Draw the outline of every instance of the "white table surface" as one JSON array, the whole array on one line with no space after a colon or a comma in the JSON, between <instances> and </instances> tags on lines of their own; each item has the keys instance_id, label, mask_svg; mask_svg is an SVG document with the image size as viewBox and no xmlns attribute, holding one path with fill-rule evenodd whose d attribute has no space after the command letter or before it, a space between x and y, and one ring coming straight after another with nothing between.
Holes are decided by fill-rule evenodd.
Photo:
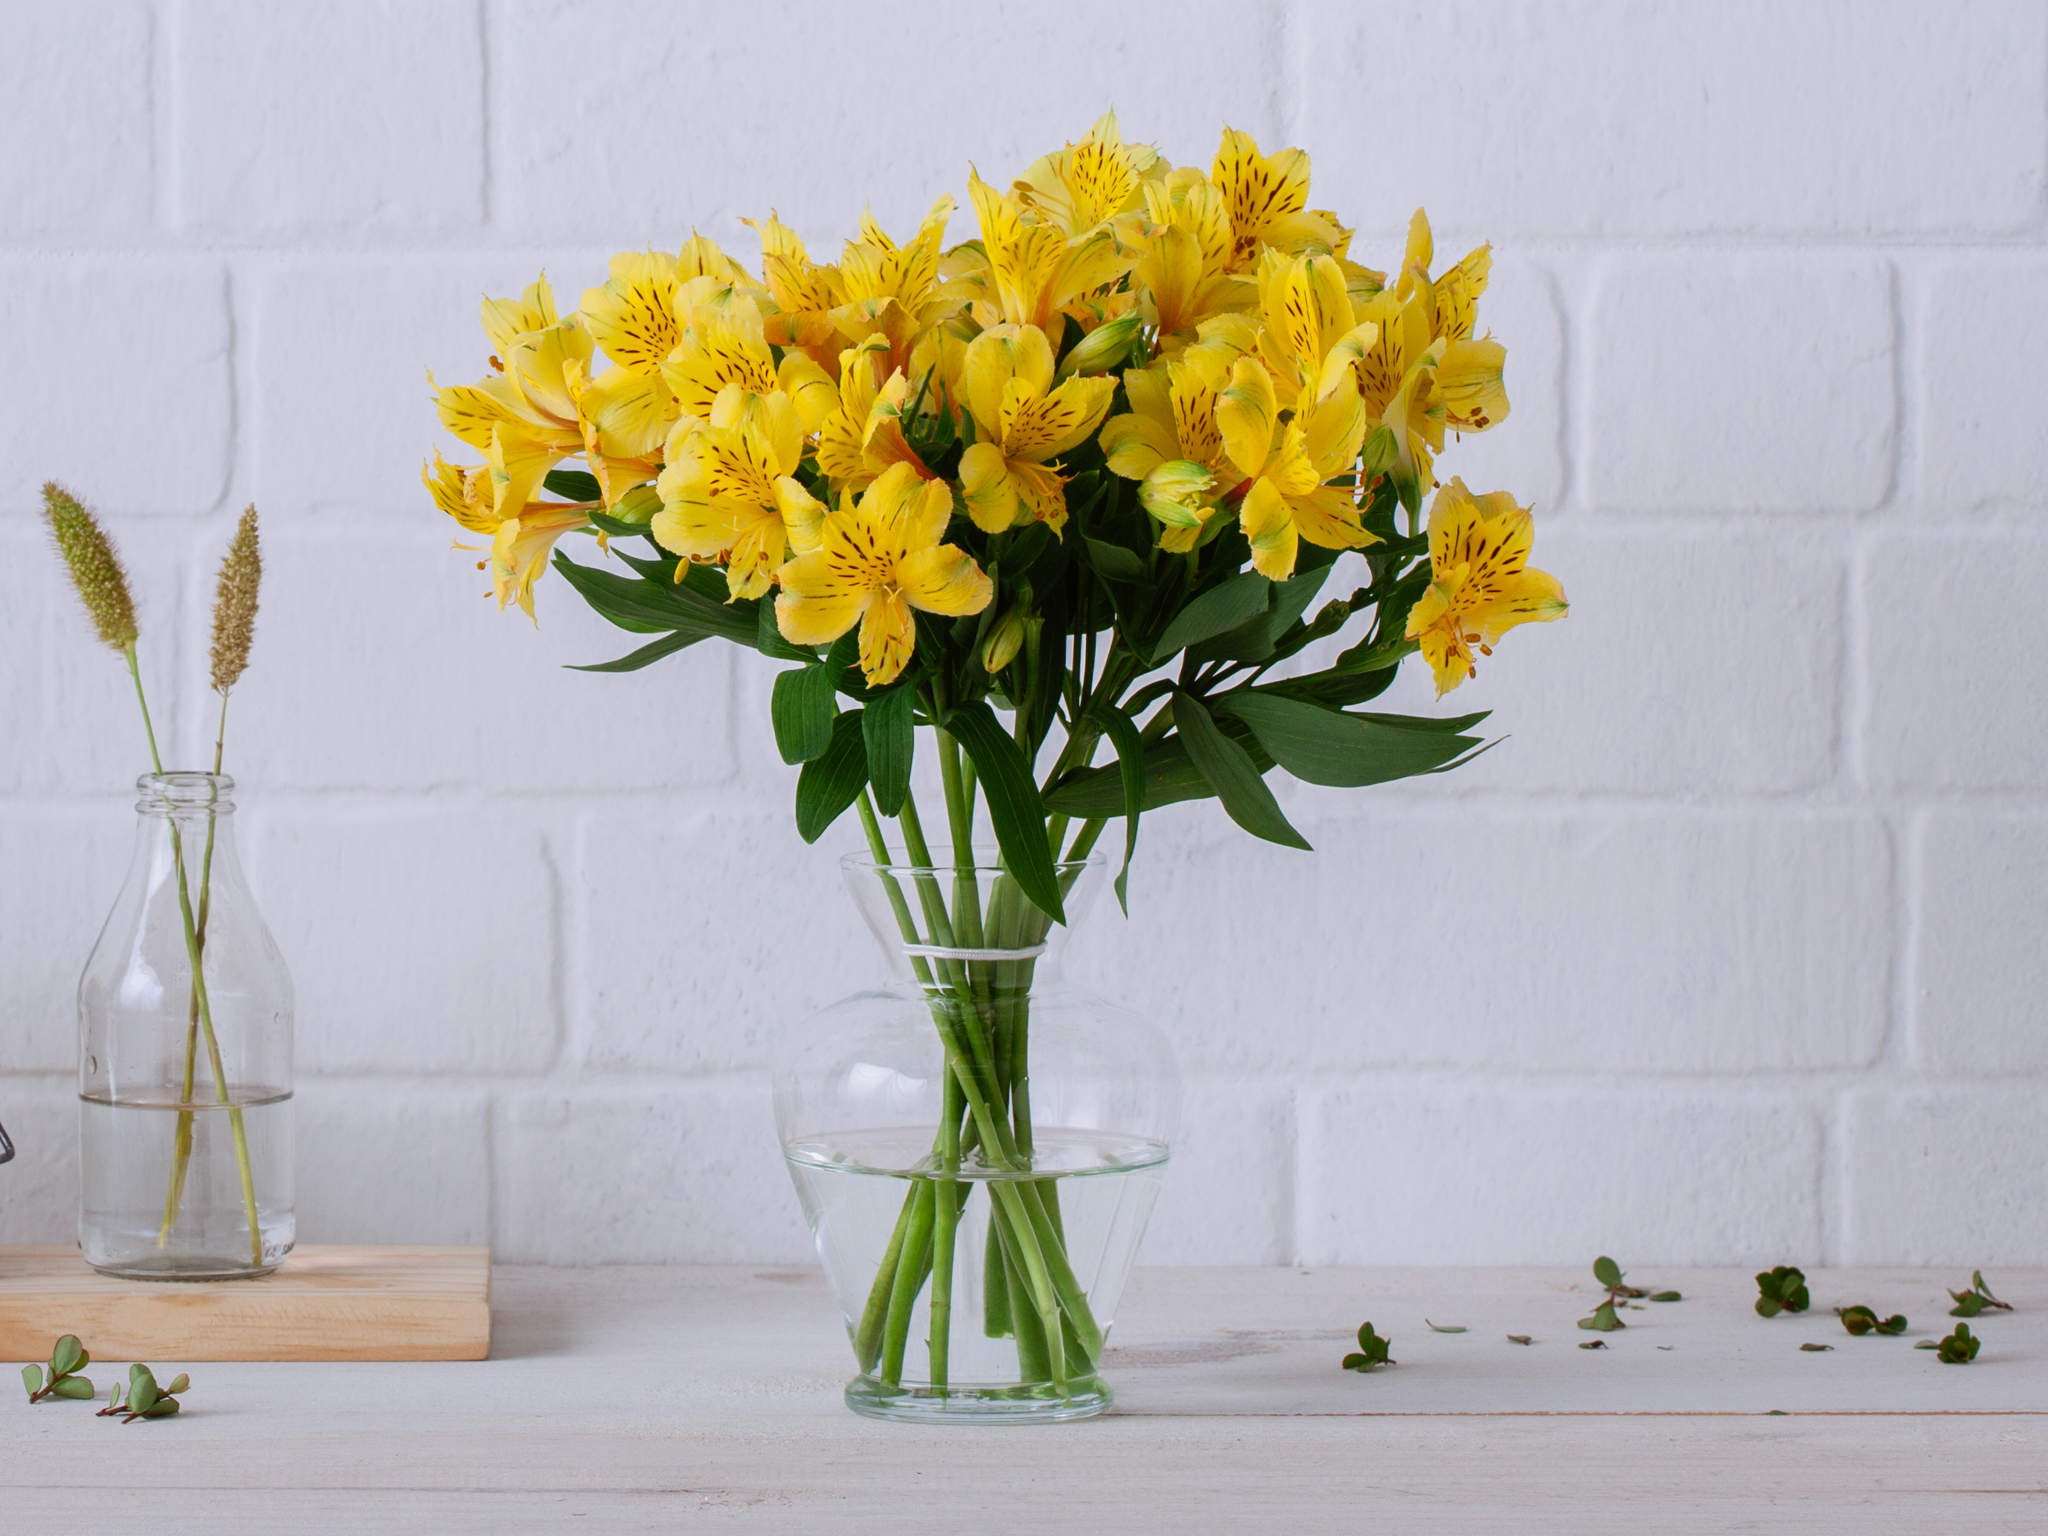
<instances>
[{"instance_id":1,"label":"white table surface","mask_svg":"<svg viewBox=\"0 0 2048 1536\"><path fill-rule=\"evenodd\" d=\"M1943 1287L1966 1276L1913 1270L1813 1271L1813 1312L1761 1321L1745 1272L1633 1269L1632 1283L1684 1291L1685 1301L1625 1312L1629 1327L1592 1352L1574 1323L1597 1299L1589 1274L1548 1270L1142 1270L1126 1296L1105 1363L1118 1408L1095 1422L1038 1428L912 1428L857 1420L839 1402L851 1355L820 1276L786 1269L498 1269L492 1359L433 1365L196 1365L184 1415L125 1426L72 1402L0 1408L0 1531L212 1532L759 1529L809 1532L1383 1530L1456 1533L1925 1532L2048 1532L2048 1271L1996 1271L1987 1279L2018 1310L1974 1322L1985 1344L1976 1364L1948 1367L1912 1344L1951 1328ZM1905 1338L1849 1337L1826 1308L1861 1301L1912 1320ZM1397 1366L1361 1377L1337 1366L1365 1318L1391 1339ZM1432 1334L1424 1317L1470 1331ZM96 1366L102 1388L124 1371Z\"/></svg>"}]
</instances>

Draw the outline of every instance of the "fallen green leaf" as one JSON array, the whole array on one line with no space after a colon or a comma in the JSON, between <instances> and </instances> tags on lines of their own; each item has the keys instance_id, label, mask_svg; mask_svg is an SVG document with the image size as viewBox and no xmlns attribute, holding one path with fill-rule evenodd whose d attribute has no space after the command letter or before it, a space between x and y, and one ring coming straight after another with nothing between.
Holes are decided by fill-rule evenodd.
<instances>
[{"instance_id":1,"label":"fallen green leaf","mask_svg":"<svg viewBox=\"0 0 2048 1536\"><path fill-rule=\"evenodd\" d=\"M1525 1346L1531 1345L1533 1341L1532 1336L1510 1334L1506 1336L1509 1342Z\"/></svg>"},{"instance_id":2,"label":"fallen green leaf","mask_svg":"<svg viewBox=\"0 0 2048 1536\"><path fill-rule=\"evenodd\" d=\"M1437 1325L1425 1318L1425 1324L1434 1332L1444 1334L1461 1334L1469 1331L1464 1325Z\"/></svg>"}]
</instances>

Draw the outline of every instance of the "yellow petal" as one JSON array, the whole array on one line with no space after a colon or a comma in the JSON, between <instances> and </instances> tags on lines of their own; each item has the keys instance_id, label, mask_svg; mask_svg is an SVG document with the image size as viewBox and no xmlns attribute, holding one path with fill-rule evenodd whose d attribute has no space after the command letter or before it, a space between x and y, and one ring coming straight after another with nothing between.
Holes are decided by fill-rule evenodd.
<instances>
[{"instance_id":1,"label":"yellow petal","mask_svg":"<svg viewBox=\"0 0 2048 1536\"><path fill-rule=\"evenodd\" d=\"M800 554L807 554L820 547L824 520L827 514L827 508L793 478L785 476L776 485L778 511L788 531L790 547Z\"/></svg>"},{"instance_id":2,"label":"yellow petal","mask_svg":"<svg viewBox=\"0 0 2048 1536\"><path fill-rule=\"evenodd\" d=\"M1503 377L1505 351L1499 343L1489 340L1454 340L1445 345L1436 373L1436 384L1443 403L1446 424L1456 432L1486 431L1506 418L1510 408Z\"/></svg>"},{"instance_id":3,"label":"yellow petal","mask_svg":"<svg viewBox=\"0 0 2048 1536\"><path fill-rule=\"evenodd\" d=\"M1289 504L1270 480L1260 478L1247 493L1240 510L1240 525L1250 545L1253 567L1270 580L1283 582L1293 574L1297 555L1298 539Z\"/></svg>"},{"instance_id":4,"label":"yellow petal","mask_svg":"<svg viewBox=\"0 0 2048 1536\"><path fill-rule=\"evenodd\" d=\"M775 602L779 632L794 645L820 645L832 643L859 622L872 594L867 588L849 588L838 581L826 554L820 550L784 564L779 574L781 590Z\"/></svg>"},{"instance_id":5,"label":"yellow petal","mask_svg":"<svg viewBox=\"0 0 2048 1536\"><path fill-rule=\"evenodd\" d=\"M958 472L969 515L976 526L989 533L1003 532L1017 522L1021 508L1021 492L1010 472L1010 466L1000 448L990 442L979 442L966 449L959 463Z\"/></svg>"},{"instance_id":6,"label":"yellow petal","mask_svg":"<svg viewBox=\"0 0 2048 1536\"><path fill-rule=\"evenodd\" d=\"M914 650L915 624L910 608L901 597L891 593L876 593L861 618L859 653L863 673L870 686L884 686L899 677Z\"/></svg>"},{"instance_id":7,"label":"yellow petal","mask_svg":"<svg viewBox=\"0 0 2048 1536\"><path fill-rule=\"evenodd\" d=\"M805 433L814 433L840 407L838 390L830 375L808 354L792 351L785 356L776 373L776 387L791 398Z\"/></svg>"},{"instance_id":8,"label":"yellow petal","mask_svg":"<svg viewBox=\"0 0 2048 1536\"><path fill-rule=\"evenodd\" d=\"M1161 463L1180 457L1180 445L1171 428L1150 416L1132 413L1111 418L1103 426L1100 441L1109 470L1124 478L1141 480Z\"/></svg>"},{"instance_id":9,"label":"yellow petal","mask_svg":"<svg viewBox=\"0 0 2048 1536\"><path fill-rule=\"evenodd\" d=\"M993 582L964 551L950 544L907 553L897 564L897 579L904 598L915 607L937 614L954 617L981 612L993 597Z\"/></svg>"},{"instance_id":10,"label":"yellow petal","mask_svg":"<svg viewBox=\"0 0 2048 1536\"><path fill-rule=\"evenodd\" d=\"M1271 457L1279 407L1272 382L1265 368L1252 357L1239 357L1233 365L1229 383L1218 399L1215 416L1225 451L1233 465L1245 476L1258 475Z\"/></svg>"},{"instance_id":11,"label":"yellow petal","mask_svg":"<svg viewBox=\"0 0 2048 1536\"><path fill-rule=\"evenodd\" d=\"M482 325L497 355L502 359L514 340L522 334L554 326L558 320L551 288L544 274L535 283L528 286L519 299L484 299L481 308Z\"/></svg>"}]
</instances>

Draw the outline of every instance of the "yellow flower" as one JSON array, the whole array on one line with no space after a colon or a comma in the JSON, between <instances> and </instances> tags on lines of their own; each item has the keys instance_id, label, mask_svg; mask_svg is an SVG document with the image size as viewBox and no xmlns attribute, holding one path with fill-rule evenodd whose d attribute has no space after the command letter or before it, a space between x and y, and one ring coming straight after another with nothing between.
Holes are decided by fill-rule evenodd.
<instances>
[{"instance_id":1,"label":"yellow flower","mask_svg":"<svg viewBox=\"0 0 2048 1536\"><path fill-rule=\"evenodd\" d=\"M1261 261L1258 276L1259 304L1264 327L1259 343L1261 356L1275 378L1296 392L1309 388L1319 400L1341 388L1357 388L1353 368L1378 341L1379 324L1356 314L1339 260L1328 254L1289 257L1269 247Z\"/></svg>"},{"instance_id":2,"label":"yellow flower","mask_svg":"<svg viewBox=\"0 0 2048 1536\"><path fill-rule=\"evenodd\" d=\"M1110 471L1141 482L1140 502L1163 523L1160 546L1175 553L1194 548L1217 504L1208 492L1220 494L1245 478L1226 454L1215 407L1241 349L1242 335L1214 334L1147 369L1126 371L1123 382L1131 411L1106 420L1099 439ZM1208 479L1203 485L1184 465L1200 469Z\"/></svg>"},{"instance_id":3,"label":"yellow flower","mask_svg":"<svg viewBox=\"0 0 2048 1536\"><path fill-rule=\"evenodd\" d=\"M904 435L900 417L910 395L908 382L899 370L883 375L891 351L885 337L875 336L842 352L836 406L819 425L816 455L819 470L838 488L867 486L892 464L910 464L921 474L928 473Z\"/></svg>"},{"instance_id":4,"label":"yellow flower","mask_svg":"<svg viewBox=\"0 0 2048 1536\"><path fill-rule=\"evenodd\" d=\"M782 567L776 613L782 636L798 645L828 645L858 624L860 665L870 686L881 686L898 678L915 649L914 608L946 617L979 613L993 597L993 582L961 548L940 542L952 512L952 492L945 482L922 479L910 465L891 465L854 503L849 493L823 520L820 546Z\"/></svg>"},{"instance_id":5,"label":"yellow flower","mask_svg":"<svg viewBox=\"0 0 2048 1536\"><path fill-rule=\"evenodd\" d=\"M467 529L491 538L488 556L478 567L489 570L498 607L515 600L530 619L534 617L532 591L557 540L565 533L589 526L589 517L582 506L550 503L524 504L514 515L500 516L492 507L491 471L485 466L465 468L447 463L438 452L421 476L437 506Z\"/></svg>"},{"instance_id":6,"label":"yellow flower","mask_svg":"<svg viewBox=\"0 0 2048 1536\"><path fill-rule=\"evenodd\" d=\"M1292 147L1266 157L1250 134L1226 127L1213 163L1210 179L1225 201L1232 230L1232 270L1244 271L1256 264L1261 246L1272 246L1289 253L1315 247L1341 255L1345 237L1330 221L1307 210L1310 164L1308 154Z\"/></svg>"},{"instance_id":7,"label":"yellow flower","mask_svg":"<svg viewBox=\"0 0 2048 1536\"><path fill-rule=\"evenodd\" d=\"M836 267L812 262L801 239L772 212L764 225L747 221L761 236L763 277L777 310L766 317L766 337L775 347L800 349L827 370L835 366L841 342L831 314L845 302L845 286Z\"/></svg>"},{"instance_id":8,"label":"yellow flower","mask_svg":"<svg viewBox=\"0 0 2048 1536\"><path fill-rule=\"evenodd\" d=\"M443 425L455 436L483 454L490 472L491 510L495 519L518 515L545 476L563 458L583 451L584 434L575 395L591 354L591 340L575 319L555 321L553 297L544 277L517 300L484 300L483 324L496 350L492 361L499 372L473 385L441 387L428 375Z\"/></svg>"},{"instance_id":9,"label":"yellow flower","mask_svg":"<svg viewBox=\"0 0 2048 1536\"><path fill-rule=\"evenodd\" d=\"M771 351L760 308L752 299L727 293L727 303L696 306L676 346L660 366L660 376L671 392L682 419L706 420L722 392L731 385L762 396L778 389L790 397L807 431L813 429L836 408L836 395L829 377L811 357L800 351L789 352L778 365Z\"/></svg>"},{"instance_id":10,"label":"yellow flower","mask_svg":"<svg viewBox=\"0 0 2048 1536\"><path fill-rule=\"evenodd\" d=\"M1140 297L1140 312L1158 331L1161 349L1170 350L1193 339L1200 322L1213 315L1249 307L1252 285L1232 271L1234 244L1228 204L1221 192L1195 169L1180 167L1161 179L1144 182L1145 224L1130 241L1137 257L1131 273Z\"/></svg>"},{"instance_id":11,"label":"yellow flower","mask_svg":"<svg viewBox=\"0 0 2048 1536\"><path fill-rule=\"evenodd\" d=\"M1282 581L1293 575L1300 539L1325 548L1359 548L1379 541L1360 526L1352 491L1324 483L1355 466L1365 432L1365 413L1356 391L1344 388L1319 401L1304 390L1295 411L1282 422L1272 378L1256 357L1238 357L1216 407L1217 424L1230 462L1251 481L1240 510L1240 525L1250 544L1253 566L1271 580Z\"/></svg>"},{"instance_id":12,"label":"yellow flower","mask_svg":"<svg viewBox=\"0 0 2048 1536\"><path fill-rule=\"evenodd\" d=\"M1559 581L1547 573L1526 568L1533 540L1531 514L1504 491L1476 497L1456 477L1437 493L1428 520L1433 582L1409 614L1404 637L1417 642L1433 673L1439 697L1457 686L1474 671L1473 649L1488 655L1505 631L1522 623L1554 620L1565 615L1569 607Z\"/></svg>"},{"instance_id":13,"label":"yellow flower","mask_svg":"<svg viewBox=\"0 0 2048 1536\"><path fill-rule=\"evenodd\" d=\"M967 348L961 386L980 439L964 452L958 470L970 517L985 532L999 532L1020 521L1044 521L1058 531L1067 517L1063 478L1051 462L1081 444L1101 421L1116 390L1113 378L1077 376L1056 384L1052 347L1040 328L1005 324L986 331Z\"/></svg>"},{"instance_id":14,"label":"yellow flower","mask_svg":"<svg viewBox=\"0 0 2048 1536\"><path fill-rule=\"evenodd\" d=\"M815 548L824 508L792 477L803 456L804 432L795 404L782 393L753 394L734 383L721 392L703 423L684 419L672 433L666 452L667 464L656 482L662 509L651 518L650 529L659 545L685 560L719 560L725 565L732 598L756 598L765 593L790 550ZM682 580L687 564L678 564L677 579Z\"/></svg>"},{"instance_id":15,"label":"yellow flower","mask_svg":"<svg viewBox=\"0 0 2048 1536\"><path fill-rule=\"evenodd\" d=\"M1110 227L1101 224L1071 240L1057 224L1040 220L970 172L970 194L980 224L990 302L1007 324L1043 326L1087 293L1115 282L1130 265Z\"/></svg>"},{"instance_id":16,"label":"yellow flower","mask_svg":"<svg viewBox=\"0 0 2048 1536\"><path fill-rule=\"evenodd\" d=\"M1037 212L1070 236L1084 233L1141 205L1143 183L1160 160L1155 146L1124 144L1113 110L1097 120L1083 139L1038 159L1013 185L1012 193L1023 206Z\"/></svg>"}]
</instances>

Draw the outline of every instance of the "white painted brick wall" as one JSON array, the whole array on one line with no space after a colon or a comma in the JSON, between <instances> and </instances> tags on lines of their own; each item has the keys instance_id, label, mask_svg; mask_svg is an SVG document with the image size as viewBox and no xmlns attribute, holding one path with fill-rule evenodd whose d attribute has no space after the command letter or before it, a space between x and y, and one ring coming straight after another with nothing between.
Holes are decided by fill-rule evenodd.
<instances>
[{"instance_id":1,"label":"white painted brick wall","mask_svg":"<svg viewBox=\"0 0 2048 1536\"><path fill-rule=\"evenodd\" d=\"M71 984L123 873L140 742L119 663L92 646L36 528L35 486L56 474L96 499L121 530L142 597L152 685L185 760L204 750L203 625L216 555L241 504L258 498L270 529L264 623L231 738L249 866L300 984L303 1230L309 1238L490 1240L509 1258L794 1261L806 1247L769 1124L766 1074L814 1007L875 978L835 865L851 827L804 848L765 720L769 668L710 646L631 678L563 673L633 645L545 583L540 628L496 613L415 479L437 432L424 382L481 368L475 301L548 271L570 304L614 248L673 244L692 226L748 249L738 218L774 209L828 249L868 203L898 231L976 166L1002 177L1114 104L1129 133L1204 163L1223 121L1313 151L1317 205L1343 209L1382 266L1422 201L1447 256L1496 242L1486 320L1509 345L1513 418L1445 466L1537 503L1540 557L1575 598L1568 624L1518 633L1463 694L1512 739L1469 773L1357 795L1281 786L1316 855L1252 844L1202 806L1148 818L1129 924L1106 901L1075 945L1075 969L1172 1029L1189 1079L1182 1154L1147 1252L1162 1262L1576 1262L1603 1248L1651 1261L2048 1262L2048 963L2037 935L2048 878L2048 431L2048 7L2039 0L1562 0L1558 3L896 4L744 13L579 0L16 1L0 75L0 1111L24 1153L0 1178L0 1241L62 1238L72 1212ZM1418 679L1392 705L1431 707Z\"/></svg>"}]
</instances>

